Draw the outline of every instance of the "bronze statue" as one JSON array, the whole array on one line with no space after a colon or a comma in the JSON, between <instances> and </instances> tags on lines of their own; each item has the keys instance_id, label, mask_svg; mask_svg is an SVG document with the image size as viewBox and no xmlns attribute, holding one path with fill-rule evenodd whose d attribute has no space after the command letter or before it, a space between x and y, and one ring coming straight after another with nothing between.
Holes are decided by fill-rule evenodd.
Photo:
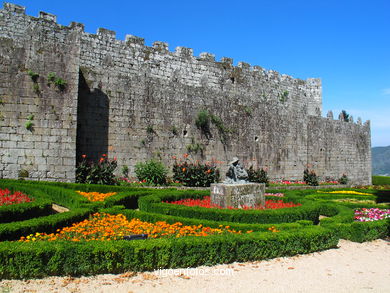
<instances>
[{"instance_id":1,"label":"bronze statue","mask_svg":"<svg viewBox=\"0 0 390 293\"><path fill-rule=\"evenodd\" d=\"M239 159L235 156L230 163L229 161L229 168L226 174L226 178L224 182L225 183L232 184L236 183L237 184L244 183L248 183L247 178L248 180L248 174L241 164L239 163Z\"/></svg>"}]
</instances>

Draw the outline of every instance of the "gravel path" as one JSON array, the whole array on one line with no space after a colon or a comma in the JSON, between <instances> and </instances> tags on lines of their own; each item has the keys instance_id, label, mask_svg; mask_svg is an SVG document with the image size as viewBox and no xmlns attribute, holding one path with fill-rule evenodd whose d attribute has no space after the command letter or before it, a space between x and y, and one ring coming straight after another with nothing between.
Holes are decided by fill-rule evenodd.
<instances>
[{"instance_id":1,"label":"gravel path","mask_svg":"<svg viewBox=\"0 0 390 293\"><path fill-rule=\"evenodd\" d=\"M73 278L67 277L52 277L39 280L6 280L0 281L0 292L92 292L96 293L103 292L206 292L281 292L319 292L323 293L330 292L335 293L350 292L390 292L390 242L385 240L377 240L360 244L348 241L341 240L338 248L325 251L291 257L273 259L268 261L263 261L204 267L189 269L164 270L144 273L134 273L130 272L118 275L101 275L90 277Z\"/></svg>"}]
</instances>

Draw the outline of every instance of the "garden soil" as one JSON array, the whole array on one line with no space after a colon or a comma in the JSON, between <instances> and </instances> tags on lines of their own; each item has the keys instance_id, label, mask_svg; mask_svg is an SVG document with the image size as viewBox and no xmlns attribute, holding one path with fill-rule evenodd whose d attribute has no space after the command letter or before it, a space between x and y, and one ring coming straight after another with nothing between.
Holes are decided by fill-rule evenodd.
<instances>
[{"instance_id":1,"label":"garden soil","mask_svg":"<svg viewBox=\"0 0 390 293\"><path fill-rule=\"evenodd\" d=\"M188 269L165 270L141 273L130 272L117 275L108 274L89 277L74 278L66 277L52 277L39 280L0 280L0 292L91 292L95 293L104 292L207 292L280 292L319 292L323 293L330 292L334 293L351 292L390 292L390 242L386 240L377 240L360 244L348 241L340 240L338 248L299 256L278 258L272 260L203 267Z\"/></svg>"}]
</instances>

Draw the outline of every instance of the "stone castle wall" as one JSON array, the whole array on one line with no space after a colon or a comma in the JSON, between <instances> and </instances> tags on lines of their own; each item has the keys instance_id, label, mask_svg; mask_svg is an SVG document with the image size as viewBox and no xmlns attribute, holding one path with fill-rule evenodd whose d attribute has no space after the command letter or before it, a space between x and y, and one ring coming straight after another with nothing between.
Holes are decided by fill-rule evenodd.
<instances>
[{"instance_id":1,"label":"stone castle wall","mask_svg":"<svg viewBox=\"0 0 390 293\"><path fill-rule=\"evenodd\" d=\"M0 165L0 177L15 178L20 170L28 170L30 178L50 180L74 180L75 164L83 154L95 160L105 153L118 159L119 165L128 165L132 174L135 163L154 157L160 158L170 167L173 162L172 158L190 152L193 158L204 161L216 160L221 162L221 170L225 169L227 160L236 155L248 166L267 167L270 178L301 179L305 167L310 163L320 176L338 178L344 173L358 183L370 183L370 126L344 122L322 117L321 83L319 79L300 80L242 62L235 67L231 58L223 58L218 62L210 52L194 56L192 49L179 47L172 53L165 42L154 42L152 47L145 46L143 39L128 34L125 41L117 40L114 32L100 28L96 34L85 33L82 24L74 23L67 27L57 24L53 15L42 12L38 18L25 15L23 7L6 3L0 13L0 97L3 101L0 110L2 114L0 141L2 149ZM195 125L198 113L206 109L218 123L211 123L209 133L202 132ZM54 72L68 82L64 92L47 83L47 74ZM34 131L25 130L26 116L34 113ZM39 94L34 89L35 84L28 74L28 69L38 73Z\"/></svg>"}]
</instances>

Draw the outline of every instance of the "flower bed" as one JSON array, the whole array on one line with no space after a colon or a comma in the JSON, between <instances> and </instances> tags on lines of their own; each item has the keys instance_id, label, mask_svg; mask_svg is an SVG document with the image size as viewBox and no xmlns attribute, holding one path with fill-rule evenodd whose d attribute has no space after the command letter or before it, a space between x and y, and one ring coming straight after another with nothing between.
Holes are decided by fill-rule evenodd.
<instances>
[{"instance_id":1,"label":"flower bed","mask_svg":"<svg viewBox=\"0 0 390 293\"><path fill-rule=\"evenodd\" d=\"M200 207L209 208L215 208L222 209L222 207L211 203L211 198L210 196L206 196L202 198L204 199L194 199L190 198L169 202L167 201L166 203L181 205L192 207L196 206ZM290 202L286 203L281 200L266 200L265 205L265 207L258 205L254 207L250 207L244 206L243 208L244 210L255 209L261 210L266 209L274 209L287 208L301 206L301 204L297 203L297 204ZM226 207L229 209L237 209L230 206Z\"/></svg>"},{"instance_id":2,"label":"flower bed","mask_svg":"<svg viewBox=\"0 0 390 293\"><path fill-rule=\"evenodd\" d=\"M106 198L117 194L116 192L105 193L93 192L88 192L76 191L76 192L85 197L90 201L94 202L99 201L104 201Z\"/></svg>"},{"instance_id":3,"label":"flower bed","mask_svg":"<svg viewBox=\"0 0 390 293\"><path fill-rule=\"evenodd\" d=\"M354 216L355 221L360 222L364 222L382 220L388 218L390 218L390 209L369 208L363 208L355 210L355 218Z\"/></svg>"},{"instance_id":4,"label":"flower bed","mask_svg":"<svg viewBox=\"0 0 390 293\"><path fill-rule=\"evenodd\" d=\"M373 195L370 193L366 193L354 191L346 190L340 190L336 191L325 191L327 192L321 191L317 191L318 193L331 194L344 194L361 195L371 195L369 196Z\"/></svg>"},{"instance_id":5,"label":"flower bed","mask_svg":"<svg viewBox=\"0 0 390 293\"><path fill-rule=\"evenodd\" d=\"M114 215L103 213L94 213L90 218L78 223L76 223L69 227L65 227L57 230L57 233L45 234L47 233L39 233L31 234L26 237L21 237L19 241L23 242L64 240L73 241L86 240L84 241L98 240L102 241L121 240L125 235L136 234L146 234L151 238L173 237L196 236L206 236L227 233L241 234L241 231L236 231L228 226L216 228L205 227L201 225L195 226L186 226L179 222L173 224L169 224L164 221L159 221L154 224L136 219L127 220L125 216L121 214Z\"/></svg>"},{"instance_id":6,"label":"flower bed","mask_svg":"<svg viewBox=\"0 0 390 293\"><path fill-rule=\"evenodd\" d=\"M0 206L7 205L17 204L22 203L30 202L33 200L21 192L17 191L15 191L12 195L10 190L6 188L7 189L0 189Z\"/></svg>"}]
</instances>

